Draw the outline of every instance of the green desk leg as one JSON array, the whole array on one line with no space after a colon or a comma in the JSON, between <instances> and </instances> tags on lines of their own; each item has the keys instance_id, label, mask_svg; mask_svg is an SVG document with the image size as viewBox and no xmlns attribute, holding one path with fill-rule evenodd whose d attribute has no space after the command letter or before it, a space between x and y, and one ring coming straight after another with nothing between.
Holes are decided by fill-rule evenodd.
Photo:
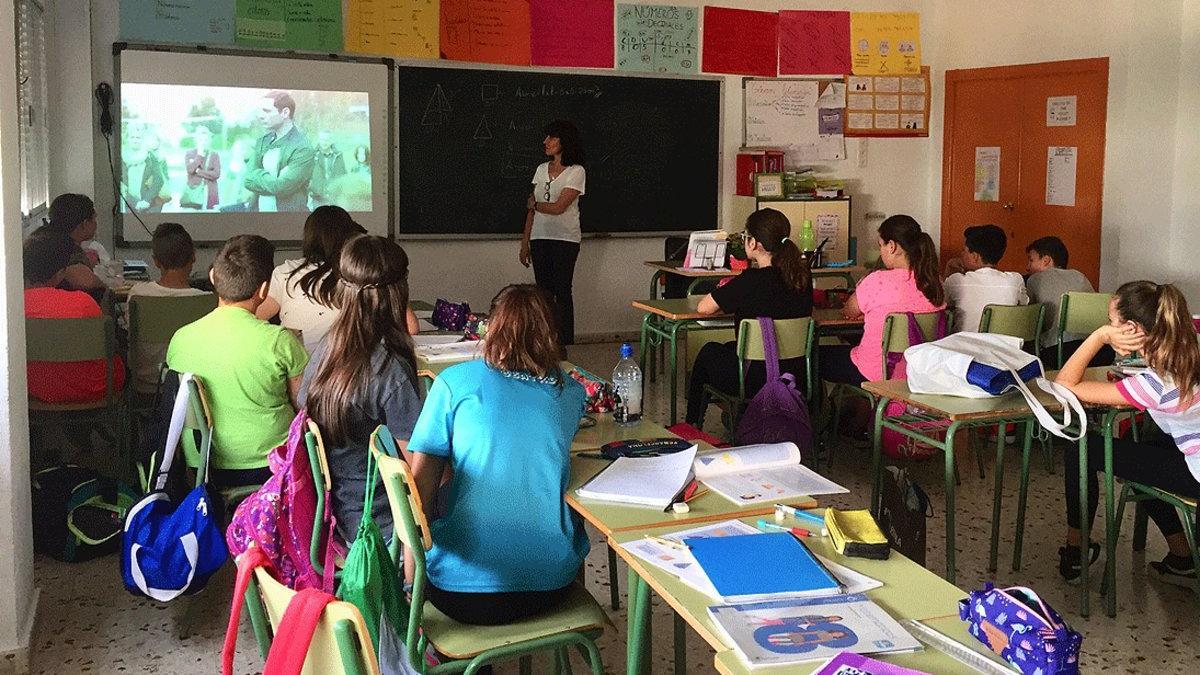
<instances>
[{"instance_id":1,"label":"green desk leg","mask_svg":"<svg viewBox=\"0 0 1200 675\"><path fill-rule=\"evenodd\" d=\"M1005 423L997 427L996 457L993 469L995 474L993 503L988 571L995 572L997 568L999 529L1003 483L1003 469L1005 445ZM981 458L981 453L976 456L977 463Z\"/></svg>"},{"instance_id":2,"label":"green desk leg","mask_svg":"<svg viewBox=\"0 0 1200 675\"><path fill-rule=\"evenodd\" d=\"M873 481L872 485L871 508L877 520L880 516L881 506L882 456L882 422L889 399L881 397L876 406L875 415L873 445L872 470ZM840 398L838 407L840 408Z\"/></svg>"},{"instance_id":3,"label":"green desk leg","mask_svg":"<svg viewBox=\"0 0 1200 675\"><path fill-rule=\"evenodd\" d=\"M674 647L674 671L675 675L686 675L687 671L686 662L687 662L686 651L686 624L682 617L677 613L673 613Z\"/></svg>"},{"instance_id":4,"label":"green desk leg","mask_svg":"<svg viewBox=\"0 0 1200 675\"><path fill-rule=\"evenodd\" d=\"M659 291L661 281L666 275L665 271L661 270L656 270L652 276L651 282L650 297L652 299L659 299L658 291Z\"/></svg>"},{"instance_id":5,"label":"green desk leg","mask_svg":"<svg viewBox=\"0 0 1200 675\"><path fill-rule=\"evenodd\" d=\"M670 423L668 426L674 425L677 421L677 338L679 330L685 325L684 322L680 322L672 321L670 327L670 336L669 361L667 374L670 379Z\"/></svg>"},{"instance_id":6,"label":"green desk leg","mask_svg":"<svg viewBox=\"0 0 1200 675\"><path fill-rule=\"evenodd\" d=\"M1080 518L1082 522L1078 523L1080 531L1081 567L1081 574L1080 587L1081 591L1080 610L1081 616L1086 618L1090 615L1089 597L1090 535L1091 523L1088 517L1088 484L1087 480L1088 464L1088 442L1087 435L1083 434L1078 442L1079 448L1079 457L1078 466L1080 485L1079 496Z\"/></svg>"},{"instance_id":7,"label":"green desk leg","mask_svg":"<svg viewBox=\"0 0 1200 675\"><path fill-rule=\"evenodd\" d=\"M643 672L647 672L650 642L650 620L652 611L649 585L630 567L628 574L628 590L627 609L628 613L627 630L627 675L639 675Z\"/></svg>"},{"instance_id":8,"label":"green desk leg","mask_svg":"<svg viewBox=\"0 0 1200 675\"><path fill-rule=\"evenodd\" d=\"M954 585L956 577L956 571L955 560L956 556L955 509L955 495L956 485L955 474L954 437L960 426L960 422L954 421L947 427L945 439L945 472L944 479L946 494L946 580Z\"/></svg>"},{"instance_id":9,"label":"green desk leg","mask_svg":"<svg viewBox=\"0 0 1200 675\"><path fill-rule=\"evenodd\" d=\"M1030 456L1032 445L1034 422L1027 420L1024 425L1024 439L1020 485L1019 491L1016 530L1014 537L1014 547L1012 567L1013 572L1020 570L1028 489Z\"/></svg>"},{"instance_id":10,"label":"green desk leg","mask_svg":"<svg viewBox=\"0 0 1200 675\"><path fill-rule=\"evenodd\" d=\"M1113 465L1113 449L1114 429L1117 413L1114 408L1105 413L1102 429L1104 436L1104 456L1105 524L1106 549L1105 582L1107 615L1111 618L1116 616L1116 596L1115 565L1117 530L1115 511Z\"/></svg>"},{"instance_id":11,"label":"green desk leg","mask_svg":"<svg viewBox=\"0 0 1200 675\"><path fill-rule=\"evenodd\" d=\"M653 370L647 370L647 358L649 353L652 361L654 356L650 354L652 347L649 342L650 336L650 325L653 315L647 311L643 318L640 336L639 349L639 365L641 370L645 374L649 381L653 382L655 378Z\"/></svg>"},{"instance_id":12,"label":"green desk leg","mask_svg":"<svg viewBox=\"0 0 1200 675\"><path fill-rule=\"evenodd\" d=\"M610 595L611 605L613 610L619 610L620 606L617 563L618 558L611 542L608 546L608 567L610 587Z\"/></svg>"}]
</instances>

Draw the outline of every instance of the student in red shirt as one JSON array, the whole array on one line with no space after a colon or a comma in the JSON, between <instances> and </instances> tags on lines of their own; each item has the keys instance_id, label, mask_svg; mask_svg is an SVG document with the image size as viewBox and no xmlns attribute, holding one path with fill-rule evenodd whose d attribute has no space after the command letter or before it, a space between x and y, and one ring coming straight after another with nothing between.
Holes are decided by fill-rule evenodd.
<instances>
[{"instance_id":1,"label":"student in red shirt","mask_svg":"<svg viewBox=\"0 0 1200 675\"><path fill-rule=\"evenodd\" d=\"M63 319L97 317L102 316L101 308L87 292L62 290L56 287L62 283L66 269L77 246L69 236L60 232L37 232L25 242L23 251L25 315L27 319ZM106 363L101 360L78 362L48 362L28 361L27 366L29 395L46 403L86 403L101 400L105 395ZM121 390L125 380L125 368L119 356L114 356L114 390Z\"/></svg>"}]
</instances>

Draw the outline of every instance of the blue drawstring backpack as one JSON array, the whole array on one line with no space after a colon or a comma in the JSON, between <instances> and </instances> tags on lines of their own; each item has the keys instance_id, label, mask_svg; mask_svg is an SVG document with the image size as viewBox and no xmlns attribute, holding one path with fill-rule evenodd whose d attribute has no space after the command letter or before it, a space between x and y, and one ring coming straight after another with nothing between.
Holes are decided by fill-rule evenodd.
<instances>
[{"instance_id":1,"label":"blue drawstring backpack","mask_svg":"<svg viewBox=\"0 0 1200 675\"><path fill-rule=\"evenodd\" d=\"M177 452L189 404L188 381L194 376L183 373L174 405L161 466L151 487L151 492L130 510L125 521L122 546L122 573L125 586L132 593L163 602L200 590L229 557L217 511L206 490L207 469L211 441L201 447L202 461L196 487L177 505L173 504L165 489L173 460Z\"/></svg>"}]
</instances>

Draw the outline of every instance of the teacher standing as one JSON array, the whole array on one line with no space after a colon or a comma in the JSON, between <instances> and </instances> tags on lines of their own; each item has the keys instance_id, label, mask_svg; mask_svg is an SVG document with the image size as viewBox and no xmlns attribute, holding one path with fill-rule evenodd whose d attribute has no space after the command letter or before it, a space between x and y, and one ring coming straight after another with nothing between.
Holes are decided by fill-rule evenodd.
<instances>
[{"instance_id":1,"label":"teacher standing","mask_svg":"<svg viewBox=\"0 0 1200 675\"><path fill-rule=\"evenodd\" d=\"M519 256L522 265L529 267L532 261L536 283L554 298L560 346L574 343L574 316L572 292L573 272L580 248L581 234L578 198L585 193L586 172L582 164L584 157L579 131L572 122L560 120L545 126L544 151L551 160L538 166L532 179L532 192L527 202L528 211Z\"/></svg>"}]
</instances>

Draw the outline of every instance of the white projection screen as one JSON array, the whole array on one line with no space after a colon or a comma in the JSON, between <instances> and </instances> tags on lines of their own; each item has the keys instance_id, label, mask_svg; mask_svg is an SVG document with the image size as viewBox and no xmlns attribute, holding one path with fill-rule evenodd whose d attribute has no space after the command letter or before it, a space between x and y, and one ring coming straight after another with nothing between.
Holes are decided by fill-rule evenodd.
<instances>
[{"instance_id":1,"label":"white projection screen","mask_svg":"<svg viewBox=\"0 0 1200 675\"><path fill-rule=\"evenodd\" d=\"M258 234L277 242L299 242L307 214L320 205L331 204L343 207L369 232L386 236L392 233L391 184L392 62L378 59L285 58L250 54L128 47L118 52L116 64L114 171L120 194L117 222L118 243L134 245L148 241L159 222L180 222L198 243L215 245L236 234ZM131 210L145 223L144 229Z\"/></svg>"}]
</instances>

